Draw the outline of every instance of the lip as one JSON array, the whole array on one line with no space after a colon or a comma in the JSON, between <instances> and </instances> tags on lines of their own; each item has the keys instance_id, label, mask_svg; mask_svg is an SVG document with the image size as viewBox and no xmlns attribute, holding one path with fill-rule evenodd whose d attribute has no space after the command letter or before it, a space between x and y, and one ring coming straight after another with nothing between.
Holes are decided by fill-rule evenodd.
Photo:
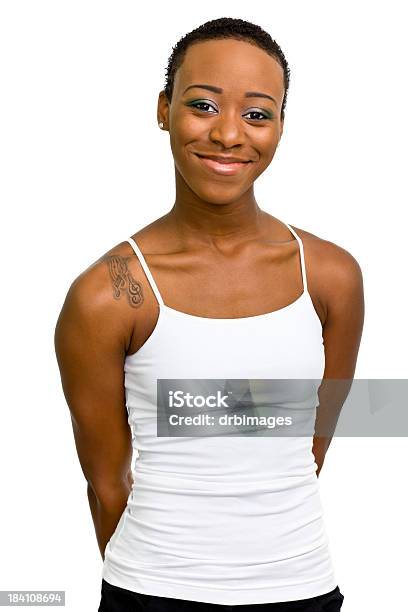
<instances>
[{"instance_id":1,"label":"lip","mask_svg":"<svg viewBox=\"0 0 408 612\"><path fill-rule=\"evenodd\" d=\"M242 171L245 167L250 165L251 161L229 161L229 159L238 159L231 157L231 158L219 156L204 157L196 153L194 155L198 158L202 165L211 170L217 174L222 175L234 175Z\"/></svg>"}]
</instances>

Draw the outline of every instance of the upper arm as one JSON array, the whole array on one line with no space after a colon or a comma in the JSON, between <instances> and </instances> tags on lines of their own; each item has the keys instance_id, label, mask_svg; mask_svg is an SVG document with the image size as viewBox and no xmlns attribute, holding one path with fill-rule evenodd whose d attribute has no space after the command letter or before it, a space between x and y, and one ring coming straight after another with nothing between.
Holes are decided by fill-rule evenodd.
<instances>
[{"instance_id":1,"label":"upper arm","mask_svg":"<svg viewBox=\"0 0 408 612\"><path fill-rule=\"evenodd\" d=\"M326 256L324 260L324 299L327 316L323 328L323 335L325 351L325 378L335 378L352 379L354 375L364 322L364 294L362 273L359 265L355 258L347 251L329 242L326 248Z\"/></svg>"},{"instance_id":2,"label":"upper arm","mask_svg":"<svg viewBox=\"0 0 408 612\"><path fill-rule=\"evenodd\" d=\"M113 298L105 266L102 262L75 280L70 287L56 324L54 343L64 394L70 411L76 446L81 466L86 479L96 493L110 490L121 481L129 481L132 454L131 433L127 419L124 384L124 362L127 339L127 333L120 303Z\"/></svg>"}]
</instances>

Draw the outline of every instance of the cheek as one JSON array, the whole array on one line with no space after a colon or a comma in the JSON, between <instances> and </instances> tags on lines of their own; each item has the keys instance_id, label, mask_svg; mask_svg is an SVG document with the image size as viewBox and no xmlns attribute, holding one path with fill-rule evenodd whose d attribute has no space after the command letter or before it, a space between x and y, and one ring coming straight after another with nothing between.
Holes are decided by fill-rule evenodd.
<instances>
[{"instance_id":1,"label":"cheek","mask_svg":"<svg viewBox=\"0 0 408 612\"><path fill-rule=\"evenodd\" d=\"M174 130L177 134L177 138L180 143L184 145L198 138L208 138L208 134L210 127L209 123L191 113L180 113L173 122L173 126Z\"/></svg>"},{"instance_id":2,"label":"cheek","mask_svg":"<svg viewBox=\"0 0 408 612\"><path fill-rule=\"evenodd\" d=\"M272 160L275 154L278 144L278 137L275 132L269 132L262 135L256 140L254 140L254 148L256 148L259 153L261 162L264 167L268 166Z\"/></svg>"},{"instance_id":3,"label":"cheek","mask_svg":"<svg viewBox=\"0 0 408 612\"><path fill-rule=\"evenodd\" d=\"M203 126L203 122L193 116L178 116L172 123L172 128L170 131L170 144L174 158L178 160L182 163L189 151L197 149L197 143L206 143L208 140L208 127Z\"/></svg>"},{"instance_id":4,"label":"cheek","mask_svg":"<svg viewBox=\"0 0 408 612\"><path fill-rule=\"evenodd\" d=\"M278 133L278 129L275 125L271 128L259 128L253 131L250 137L253 145L263 156L267 157L273 155L276 149L279 139Z\"/></svg>"}]
</instances>

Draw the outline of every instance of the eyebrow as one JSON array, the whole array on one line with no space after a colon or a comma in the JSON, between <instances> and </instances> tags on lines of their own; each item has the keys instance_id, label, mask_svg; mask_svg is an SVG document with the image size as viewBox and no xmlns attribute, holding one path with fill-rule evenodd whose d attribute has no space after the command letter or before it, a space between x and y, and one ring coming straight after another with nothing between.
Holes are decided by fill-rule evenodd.
<instances>
[{"instance_id":1,"label":"eyebrow","mask_svg":"<svg viewBox=\"0 0 408 612\"><path fill-rule=\"evenodd\" d=\"M211 91L215 93L223 93L223 89L219 87L213 86L206 84L194 84L189 86L184 90L183 95L191 88L198 88L205 89ZM255 97L266 98L271 100L277 105L276 99L270 95L265 93L252 91L247 91L249 92L245 92L244 97Z\"/></svg>"}]
</instances>

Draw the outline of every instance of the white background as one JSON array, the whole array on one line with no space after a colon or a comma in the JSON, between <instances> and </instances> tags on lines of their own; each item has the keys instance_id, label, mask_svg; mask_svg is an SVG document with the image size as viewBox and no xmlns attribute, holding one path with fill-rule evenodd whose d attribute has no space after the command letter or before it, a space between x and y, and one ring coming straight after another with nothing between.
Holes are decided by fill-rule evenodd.
<instances>
[{"instance_id":1,"label":"white background","mask_svg":"<svg viewBox=\"0 0 408 612\"><path fill-rule=\"evenodd\" d=\"M342 246L355 256L363 270L366 306L365 323L355 378L407 378L407 300L406 189L408 101L406 75L407 41L404 2L315 1L269 2L224 1L219 12L216 3L153 3L89 1L12 1L0 4L1 199L2 203L1 246L1 476L0 589L65 589L68 611L96 610L99 603L102 564L87 499L86 485L76 454L68 409L63 396L53 345L54 325L71 281L103 253L170 209L174 201L174 170L167 132L161 132L156 123L156 105L172 46L184 34L209 19L225 16L247 19L266 29L281 46L292 70L283 138L271 166L257 181L255 191L259 206L277 217ZM406 576L407 527L406 465L407 438L334 438L319 479L327 529L338 582L345 597L343 612L402 610L407 605Z\"/></svg>"}]
</instances>

